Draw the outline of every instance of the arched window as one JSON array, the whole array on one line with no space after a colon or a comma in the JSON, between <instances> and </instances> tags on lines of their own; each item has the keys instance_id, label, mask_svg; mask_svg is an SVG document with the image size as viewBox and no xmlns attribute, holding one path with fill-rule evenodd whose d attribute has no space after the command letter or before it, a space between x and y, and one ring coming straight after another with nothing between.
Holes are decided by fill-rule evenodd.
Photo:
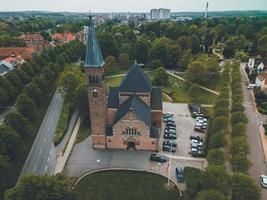
<instances>
[{"instance_id":1,"label":"arched window","mask_svg":"<svg viewBox=\"0 0 267 200\"><path fill-rule=\"evenodd\" d=\"M129 136L140 136L140 133L137 129L133 128L126 128L122 133L122 135Z\"/></svg>"}]
</instances>

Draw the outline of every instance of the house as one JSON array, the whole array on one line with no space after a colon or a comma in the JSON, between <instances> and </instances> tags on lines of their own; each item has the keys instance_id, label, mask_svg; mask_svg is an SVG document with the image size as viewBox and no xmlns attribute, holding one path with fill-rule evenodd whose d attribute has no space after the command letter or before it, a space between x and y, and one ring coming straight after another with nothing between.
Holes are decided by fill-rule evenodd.
<instances>
[{"instance_id":1,"label":"house","mask_svg":"<svg viewBox=\"0 0 267 200\"><path fill-rule=\"evenodd\" d=\"M22 64L26 62L20 55L13 55L9 57L4 59L3 61L5 61L11 64L12 64L13 67L16 68L20 66Z\"/></svg>"},{"instance_id":2,"label":"house","mask_svg":"<svg viewBox=\"0 0 267 200\"><path fill-rule=\"evenodd\" d=\"M34 33L36 34L25 34L19 37L19 39L23 40L27 48L28 47L32 47L36 49L38 51L40 51L44 49L45 41L42 35L38 33Z\"/></svg>"},{"instance_id":3,"label":"house","mask_svg":"<svg viewBox=\"0 0 267 200\"><path fill-rule=\"evenodd\" d=\"M135 62L121 83L119 87L111 87L107 98L105 85L104 62L102 55L96 36L92 19L90 17L88 29L88 34L87 47L84 66L86 73L86 77L91 125L92 137L92 142L93 148L100 149L106 148L109 149L125 149L132 148L138 150L156 150L157 146L157 142L159 135L158 128L162 128L162 93L161 88L152 86L151 82L140 66Z\"/></svg>"},{"instance_id":4,"label":"house","mask_svg":"<svg viewBox=\"0 0 267 200\"><path fill-rule=\"evenodd\" d=\"M14 56L19 55L26 61L28 61L32 59L35 55L36 54L36 50L34 48L30 47L15 47L13 48L0 48L0 60L2 60L6 58Z\"/></svg>"},{"instance_id":5,"label":"house","mask_svg":"<svg viewBox=\"0 0 267 200\"><path fill-rule=\"evenodd\" d=\"M60 44L61 44L72 41L76 39L76 37L73 33L69 32L67 32L62 34L60 33L56 33L51 35L51 37L55 43Z\"/></svg>"},{"instance_id":6,"label":"house","mask_svg":"<svg viewBox=\"0 0 267 200\"><path fill-rule=\"evenodd\" d=\"M249 68L249 72L251 75L254 71L254 73L259 73L263 71L264 71L265 67L263 60L260 56L255 57L257 58L250 58L248 62L247 67Z\"/></svg>"},{"instance_id":7,"label":"house","mask_svg":"<svg viewBox=\"0 0 267 200\"><path fill-rule=\"evenodd\" d=\"M3 61L0 62L0 75L2 76L11 71L14 69L12 64L11 64L8 62L3 60Z\"/></svg>"},{"instance_id":8,"label":"house","mask_svg":"<svg viewBox=\"0 0 267 200\"><path fill-rule=\"evenodd\" d=\"M262 71L264 72L259 73L257 77L256 78L255 83L258 87L259 85L261 89L266 89L267 87L267 71Z\"/></svg>"}]
</instances>

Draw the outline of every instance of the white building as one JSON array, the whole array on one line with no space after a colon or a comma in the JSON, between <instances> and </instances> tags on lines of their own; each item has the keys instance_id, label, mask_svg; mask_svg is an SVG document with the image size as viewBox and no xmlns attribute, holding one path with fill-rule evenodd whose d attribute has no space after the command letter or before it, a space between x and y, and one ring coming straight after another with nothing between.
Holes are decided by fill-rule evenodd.
<instances>
[{"instance_id":1,"label":"white building","mask_svg":"<svg viewBox=\"0 0 267 200\"><path fill-rule=\"evenodd\" d=\"M256 85L261 87L261 89L263 89L267 88L267 71L264 71L260 73L259 74L256 78L255 83Z\"/></svg>"},{"instance_id":2,"label":"white building","mask_svg":"<svg viewBox=\"0 0 267 200\"><path fill-rule=\"evenodd\" d=\"M151 20L159 20L170 19L170 14L171 10L169 9L160 8L158 9L152 9L151 12Z\"/></svg>"}]
</instances>

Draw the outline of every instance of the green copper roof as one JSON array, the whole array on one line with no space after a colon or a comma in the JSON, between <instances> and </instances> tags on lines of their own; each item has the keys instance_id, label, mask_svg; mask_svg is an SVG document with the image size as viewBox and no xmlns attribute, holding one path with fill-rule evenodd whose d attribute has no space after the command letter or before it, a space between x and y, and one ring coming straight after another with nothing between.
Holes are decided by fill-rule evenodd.
<instances>
[{"instance_id":1,"label":"green copper roof","mask_svg":"<svg viewBox=\"0 0 267 200\"><path fill-rule=\"evenodd\" d=\"M94 25L91 17L91 15L89 19L88 32L87 49L86 48L85 62L84 67L101 67L104 65L104 61L102 55L98 42L95 32Z\"/></svg>"}]
</instances>

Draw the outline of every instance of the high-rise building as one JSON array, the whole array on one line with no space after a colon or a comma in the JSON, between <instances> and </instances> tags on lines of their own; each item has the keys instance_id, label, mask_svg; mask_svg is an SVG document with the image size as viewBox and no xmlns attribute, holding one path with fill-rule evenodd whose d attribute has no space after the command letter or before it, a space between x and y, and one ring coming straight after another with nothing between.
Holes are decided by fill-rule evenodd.
<instances>
[{"instance_id":1,"label":"high-rise building","mask_svg":"<svg viewBox=\"0 0 267 200\"><path fill-rule=\"evenodd\" d=\"M152 9L151 12L151 20L159 20L170 19L170 14L171 10L169 9L160 8L158 9Z\"/></svg>"}]
</instances>

